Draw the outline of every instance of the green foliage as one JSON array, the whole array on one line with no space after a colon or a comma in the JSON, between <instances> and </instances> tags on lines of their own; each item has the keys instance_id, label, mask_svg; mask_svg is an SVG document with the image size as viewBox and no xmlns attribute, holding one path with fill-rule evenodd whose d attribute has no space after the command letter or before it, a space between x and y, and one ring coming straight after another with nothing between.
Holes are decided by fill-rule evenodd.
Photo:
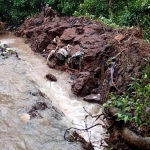
<instances>
[{"instance_id":1,"label":"green foliage","mask_svg":"<svg viewBox=\"0 0 150 150\"><path fill-rule=\"evenodd\" d=\"M11 49L8 49L7 52L12 53L15 51Z\"/></svg>"},{"instance_id":2,"label":"green foliage","mask_svg":"<svg viewBox=\"0 0 150 150\"><path fill-rule=\"evenodd\" d=\"M83 16L87 16L87 14L96 16L97 18L101 15L105 17L108 17L109 13L108 11L108 7L106 1L107 0L84 0L84 2L79 5L78 10L79 11L75 11L74 15L78 16L83 15Z\"/></svg>"},{"instance_id":3,"label":"green foliage","mask_svg":"<svg viewBox=\"0 0 150 150\"><path fill-rule=\"evenodd\" d=\"M40 1L36 0L31 0L33 1L27 0L15 0L7 1L1 0L0 3L0 15L3 20L10 24L17 25L21 23L27 16L30 16L35 13L39 11L41 11L41 5Z\"/></svg>"},{"instance_id":4,"label":"green foliage","mask_svg":"<svg viewBox=\"0 0 150 150\"><path fill-rule=\"evenodd\" d=\"M69 16L73 14L73 13L77 7L78 3L77 1L67 0L60 0L60 5L59 6L61 10L61 13L64 15L69 15Z\"/></svg>"},{"instance_id":5,"label":"green foliage","mask_svg":"<svg viewBox=\"0 0 150 150\"><path fill-rule=\"evenodd\" d=\"M111 18L109 19L102 16L98 16L100 17L96 20L103 22L106 26L114 28L119 27L114 21L113 23L113 20Z\"/></svg>"},{"instance_id":6,"label":"green foliage","mask_svg":"<svg viewBox=\"0 0 150 150\"><path fill-rule=\"evenodd\" d=\"M150 14L149 16L150 10L150 0L126 0L122 1L118 0L84 0L84 2L79 5L78 10L74 12L74 15L77 16L88 16L89 14L89 18L92 15L96 18L101 21L104 21L105 24L111 26L111 27L115 27L116 25L123 26L129 26L129 27L138 25L139 26L143 29L143 34L146 39L150 39L149 35L150 31Z\"/></svg>"},{"instance_id":7,"label":"green foliage","mask_svg":"<svg viewBox=\"0 0 150 150\"><path fill-rule=\"evenodd\" d=\"M146 64L145 70L141 78L139 79L137 79L133 78L133 82L131 83L127 93L123 95L119 96L114 95L116 94L111 93L110 95L110 99L104 104L102 105L105 107L113 107L118 108L118 113L114 114L117 116L117 120L119 121L122 120L126 123L128 122L135 125L142 127L142 126L146 126L147 128L147 130L150 126L150 117L146 111L147 108L150 107L150 82L149 84L150 78L150 59L147 60L147 66Z\"/></svg>"},{"instance_id":8,"label":"green foliage","mask_svg":"<svg viewBox=\"0 0 150 150\"><path fill-rule=\"evenodd\" d=\"M65 15L69 16L72 15L75 10L77 10L78 5L84 1L82 0L78 0L74 1L70 0L45 0L47 1L41 0L13 0L7 1L1 0L0 3L0 17L1 17L3 21L5 21L10 24L20 24L26 17L31 16L36 13L42 11L42 7L44 7L47 2L54 10L56 10L59 14L60 15Z\"/></svg>"}]
</instances>

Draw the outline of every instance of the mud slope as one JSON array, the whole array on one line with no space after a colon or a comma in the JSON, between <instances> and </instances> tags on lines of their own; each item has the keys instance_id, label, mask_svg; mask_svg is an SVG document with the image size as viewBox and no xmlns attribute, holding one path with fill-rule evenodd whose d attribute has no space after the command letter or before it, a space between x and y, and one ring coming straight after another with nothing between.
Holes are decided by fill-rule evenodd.
<instances>
[{"instance_id":1,"label":"mud slope","mask_svg":"<svg viewBox=\"0 0 150 150\"><path fill-rule=\"evenodd\" d=\"M72 91L76 94L80 96L85 96L94 93L100 93L103 101L104 101L108 93L112 90L124 91L129 83L130 83L131 77L136 77L140 76L141 70L145 64L143 57L147 57L150 55L149 52L150 45L149 45L141 40L141 33L137 28L120 30L115 30L107 28L101 23L95 22L85 18L65 17L57 18L52 21L47 21L43 22L42 14L38 14L29 19L25 20L23 24L18 28L15 34L17 36L23 37L26 39L26 43L30 43L33 51L41 53L41 54L46 57L50 51L56 48L56 46L62 47L68 44L74 45L72 51L71 49L71 54L73 54L77 51L84 51L83 66L81 70L73 70L73 72L76 76L76 80L72 86ZM67 69L69 67L66 65L57 66L55 58L49 64L50 67L63 70ZM114 58L115 64L113 78L113 86L111 83L110 85L111 79L110 65L113 57ZM57 35L59 38L57 44L52 41Z\"/></svg>"},{"instance_id":2,"label":"mud slope","mask_svg":"<svg viewBox=\"0 0 150 150\"><path fill-rule=\"evenodd\" d=\"M55 18L51 21L42 19L44 14L40 13L24 21L24 23L19 27L14 35L25 38L26 43L29 43L33 51L37 52L46 57L53 50L58 46L62 47L68 44L74 45L71 51L72 56L75 52L80 51L84 52L84 56L82 65L82 69L74 68L70 68L66 62L64 65L57 65L55 58L54 58L48 63L49 67L65 71L67 69L71 71L74 75L74 80L71 88L74 93L79 96L88 96L88 98L83 98L91 102L95 102L95 100L91 99L89 95L97 94L99 97L96 102L101 104L107 101L108 95L111 91L119 92L117 93L120 94L126 90L130 82L131 84L131 77L138 77L142 74L142 70L145 66L145 62L144 58L150 57L149 48L150 50L150 45L142 40L142 34L138 28L126 29L111 29L106 27L101 23L90 20L86 18L66 17ZM122 139L120 127L115 126L111 131L112 133L109 140L114 145L114 149L126 150L130 149L124 142ZM56 37L56 41L52 40Z\"/></svg>"}]
</instances>

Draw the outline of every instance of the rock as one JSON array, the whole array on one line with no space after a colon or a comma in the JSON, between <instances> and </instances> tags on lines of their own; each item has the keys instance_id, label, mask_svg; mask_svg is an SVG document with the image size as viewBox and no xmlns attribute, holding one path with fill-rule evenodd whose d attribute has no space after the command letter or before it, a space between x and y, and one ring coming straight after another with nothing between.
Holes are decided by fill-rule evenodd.
<instances>
[{"instance_id":1,"label":"rock","mask_svg":"<svg viewBox=\"0 0 150 150\"><path fill-rule=\"evenodd\" d=\"M46 75L46 78L51 81L55 81L53 82L57 81L57 78L53 75L49 73L49 74Z\"/></svg>"},{"instance_id":2,"label":"rock","mask_svg":"<svg viewBox=\"0 0 150 150\"><path fill-rule=\"evenodd\" d=\"M35 51L38 52L43 52L43 50L47 47L50 42L50 40L47 34L43 33L41 34L37 37L36 41L31 44L31 48Z\"/></svg>"},{"instance_id":3,"label":"rock","mask_svg":"<svg viewBox=\"0 0 150 150\"><path fill-rule=\"evenodd\" d=\"M24 37L29 38L32 36L33 32L32 30L24 30L21 35L22 37L26 36Z\"/></svg>"},{"instance_id":4,"label":"rock","mask_svg":"<svg viewBox=\"0 0 150 150\"><path fill-rule=\"evenodd\" d=\"M38 102L33 106L32 107L31 111L40 110L46 110L44 109L48 108L46 103L44 102Z\"/></svg>"},{"instance_id":5,"label":"rock","mask_svg":"<svg viewBox=\"0 0 150 150\"><path fill-rule=\"evenodd\" d=\"M117 35L113 38L120 43L125 37L124 35L120 34Z\"/></svg>"},{"instance_id":6,"label":"rock","mask_svg":"<svg viewBox=\"0 0 150 150\"><path fill-rule=\"evenodd\" d=\"M23 113L22 115L21 113L20 119L24 122L29 122L30 118L30 115L27 113Z\"/></svg>"},{"instance_id":7,"label":"rock","mask_svg":"<svg viewBox=\"0 0 150 150\"><path fill-rule=\"evenodd\" d=\"M5 23L3 23L0 19L0 33L4 33L5 30L6 32L5 27Z\"/></svg>"},{"instance_id":8,"label":"rock","mask_svg":"<svg viewBox=\"0 0 150 150\"><path fill-rule=\"evenodd\" d=\"M38 112L38 110L46 110L44 109L48 108L46 103L44 102L37 102L36 104L32 106L32 107L28 113L30 116L30 118L34 118L34 117L38 116L42 118L43 118Z\"/></svg>"},{"instance_id":9,"label":"rock","mask_svg":"<svg viewBox=\"0 0 150 150\"><path fill-rule=\"evenodd\" d=\"M80 72L82 73L78 74L77 79L72 86L71 90L77 95L84 96L89 95L87 94L91 94L92 89L97 87L97 84L95 82L94 76L92 75L88 72Z\"/></svg>"},{"instance_id":10,"label":"rock","mask_svg":"<svg viewBox=\"0 0 150 150\"><path fill-rule=\"evenodd\" d=\"M71 29L69 28L70 29L66 29L60 38L61 40L65 41L72 40L77 36L76 29L72 28Z\"/></svg>"},{"instance_id":11,"label":"rock","mask_svg":"<svg viewBox=\"0 0 150 150\"><path fill-rule=\"evenodd\" d=\"M56 61L51 61L53 62L48 62L48 66L51 68L55 68L56 64Z\"/></svg>"},{"instance_id":12,"label":"rock","mask_svg":"<svg viewBox=\"0 0 150 150\"><path fill-rule=\"evenodd\" d=\"M76 32L78 35L82 35L84 33L84 29L80 27L76 29Z\"/></svg>"},{"instance_id":13,"label":"rock","mask_svg":"<svg viewBox=\"0 0 150 150\"><path fill-rule=\"evenodd\" d=\"M83 100L91 103L100 103L101 101L101 95L99 94L89 94L91 95L87 95L87 96L83 98Z\"/></svg>"}]
</instances>

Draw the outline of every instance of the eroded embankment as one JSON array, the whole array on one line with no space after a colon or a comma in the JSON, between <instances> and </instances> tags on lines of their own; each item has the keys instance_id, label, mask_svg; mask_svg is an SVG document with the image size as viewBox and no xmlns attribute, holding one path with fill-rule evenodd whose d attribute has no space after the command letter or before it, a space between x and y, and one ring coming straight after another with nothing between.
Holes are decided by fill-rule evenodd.
<instances>
[{"instance_id":1,"label":"eroded embankment","mask_svg":"<svg viewBox=\"0 0 150 150\"><path fill-rule=\"evenodd\" d=\"M15 34L16 35L21 37L25 37L27 43L30 43L32 51L38 52L45 56L47 56L50 52L52 50L56 48L56 46L62 47L68 44L74 45L71 51L71 55L78 51L83 51L84 55L82 69L78 70L71 70L76 74L76 79L72 87L72 91L77 95L81 96L85 96L94 93L101 93L105 97L111 88L109 83L110 79L110 75L109 66L112 58L116 59L115 60L114 79L115 87L121 91L124 91L131 80L130 77L138 77L141 71L140 70L145 64L143 57L149 56L148 49L149 49L149 45L141 40L141 34L137 28L120 30L115 30L107 28L102 24L95 22L85 18L77 18L73 17L69 18L66 17L58 18L54 21L42 23L39 25L37 21L41 19L41 14L26 20L17 30ZM68 69L68 65L62 65L60 66L56 64L56 60L53 58L49 64L50 67L62 70ZM53 39L57 37L59 39L54 43Z\"/></svg>"},{"instance_id":2,"label":"eroded embankment","mask_svg":"<svg viewBox=\"0 0 150 150\"><path fill-rule=\"evenodd\" d=\"M142 40L141 32L139 28L123 29L111 29L106 27L102 24L85 18L65 17L58 18L52 21L40 22L42 18L42 14L40 14L32 17L24 22L17 30L15 34L17 36L24 37L27 43L30 43L33 51L41 53L43 56L47 56L56 46L62 47L68 44L74 45L71 51L72 56L76 51L82 51L84 54L82 68L80 69L71 68L67 64L61 65L57 65L55 58L51 59L50 63L48 65L52 68L63 70L69 69L75 76L72 86L72 92L79 96L88 96L87 101L94 102L92 93L98 98L97 103L102 103L106 102L109 94L112 91L121 94L126 91L127 87L131 82L131 78L137 78L141 76L142 72L146 62L143 58L146 58L150 56L149 49L150 45ZM115 136L112 133L114 139L112 143L117 147L114 148L118 149L120 146L116 144L121 138L122 134L120 130ZM124 141L121 141L122 148L123 149L124 145ZM58 41L52 41L55 37Z\"/></svg>"}]
</instances>

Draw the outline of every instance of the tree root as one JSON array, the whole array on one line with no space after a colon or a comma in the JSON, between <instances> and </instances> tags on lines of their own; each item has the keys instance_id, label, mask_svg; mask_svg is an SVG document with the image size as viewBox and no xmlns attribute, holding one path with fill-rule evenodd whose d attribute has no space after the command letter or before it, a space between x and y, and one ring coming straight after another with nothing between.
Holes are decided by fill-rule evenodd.
<instances>
[{"instance_id":1,"label":"tree root","mask_svg":"<svg viewBox=\"0 0 150 150\"><path fill-rule=\"evenodd\" d=\"M150 150L150 137L142 137L135 134L137 133L135 133L128 128L126 127L124 127L122 133L123 137L125 141L125 142L134 147L137 149L142 150ZM108 113L112 116L114 116L118 111L118 109L116 108L109 108Z\"/></svg>"},{"instance_id":2,"label":"tree root","mask_svg":"<svg viewBox=\"0 0 150 150\"><path fill-rule=\"evenodd\" d=\"M98 146L94 145L93 144L91 141L91 132L89 130L97 126L103 126L101 127L106 128L107 125L104 123L105 124L100 123L96 123L97 120L101 118L103 120L104 120L106 116L102 113L103 114L93 115L90 113L83 107L83 108L87 114L85 117L84 123L85 121L85 127L81 128L71 127L67 129L66 130L64 134L64 138L66 141L73 142L80 142L82 145L83 149L88 150L94 150L94 147L97 147L95 148L101 149L101 145L103 147L105 146L104 141L104 139L98 139L100 140L100 144ZM87 132L89 140L87 141L79 134L83 132ZM88 117L93 118L94 120L91 126L89 127L88 128L87 121ZM104 116L103 119L100 117Z\"/></svg>"},{"instance_id":3,"label":"tree root","mask_svg":"<svg viewBox=\"0 0 150 150\"><path fill-rule=\"evenodd\" d=\"M123 137L126 142L130 145L140 150L150 150L150 137L141 137L135 134L134 132L127 128L124 128L123 131Z\"/></svg>"}]
</instances>

